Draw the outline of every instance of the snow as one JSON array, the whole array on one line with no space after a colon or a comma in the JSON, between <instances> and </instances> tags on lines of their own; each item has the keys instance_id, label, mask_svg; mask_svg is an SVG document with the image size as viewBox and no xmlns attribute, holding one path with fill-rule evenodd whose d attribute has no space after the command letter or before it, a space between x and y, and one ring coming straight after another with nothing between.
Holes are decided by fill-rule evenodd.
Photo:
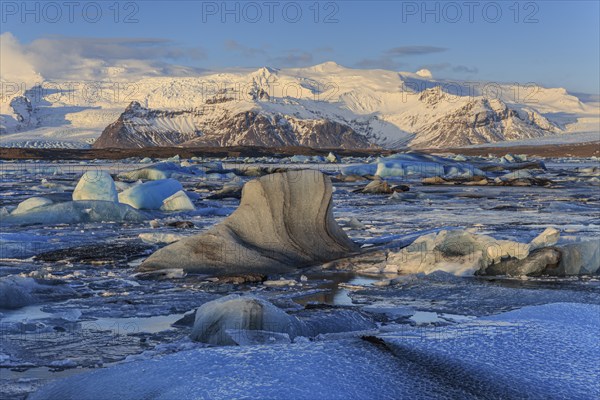
<instances>
[{"instance_id":1,"label":"snow","mask_svg":"<svg viewBox=\"0 0 600 400\"><path fill-rule=\"evenodd\" d=\"M183 190L182 186L177 180L171 179L161 179L147 182L140 184L125 190L117 195L120 203L127 204L134 208L139 209L159 210L163 206L163 202L176 193Z\"/></svg>"},{"instance_id":2,"label":"snow","mask_svg":"<svg viewBox=\"0 0 600 400\"><path fill-rule=\"evenodd\" d=\"M89 171L83 174L73 192L73 201L86 200L96 200L118 202L118 196L115 184L112 178L108 172L99 170L95 171Z\"/></svg>"}]
</instances>

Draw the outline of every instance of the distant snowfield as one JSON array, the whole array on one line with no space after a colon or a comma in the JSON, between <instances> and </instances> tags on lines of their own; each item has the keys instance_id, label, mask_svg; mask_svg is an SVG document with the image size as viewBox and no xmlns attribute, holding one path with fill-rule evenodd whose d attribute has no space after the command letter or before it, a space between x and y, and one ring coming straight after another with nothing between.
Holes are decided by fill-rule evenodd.
<instances>
[{"instance_id":1,"label":"distant snowfield","mask_svg":"<svg viewBox=\"0 0 600 400\"><path fill-rule=\"evenodd\" d=\"M40 86L10 95L0 105L0 147L87 147L96 140L107 126L115 121L133 100L152 110L174 111L176 115L130 122L139 130L155 132L196 132L240 113L252 111L269 115L285 115L297 119L333 121L350 127L373 143L388 148L401 147L408 144L414 147L461 147L476 143L511 141L505 145L517 145L521 140L543 143L562 143L556 139L544 142L547 137L564 138L564 143L575 143L579 140L589 141L585 135L570 135L574 133L599 131L600 111L598 103L584 102L564 89L504 83L437 80L426 71L417 73L380 70L365 70L346 68L331 61L311 67L284 69L262 68L215 72L189 77L151 77L129 82L114 81L92 82L45 82Z\"/></svg>"}]
</instances>

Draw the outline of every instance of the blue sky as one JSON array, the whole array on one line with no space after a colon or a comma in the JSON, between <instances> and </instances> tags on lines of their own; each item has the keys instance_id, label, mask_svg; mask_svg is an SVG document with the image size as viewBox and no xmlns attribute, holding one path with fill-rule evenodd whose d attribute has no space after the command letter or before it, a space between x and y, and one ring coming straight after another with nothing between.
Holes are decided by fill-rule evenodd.
<instances>
[{"instance_id":1,"label":"blue sky","mask_svg":"<svg viewBox=\"0 0 600 400\"><path fill-rule=\"evenodd\" d=\"M533 2L495 1L474 1L471 9L465 2L357 1L285 1L227 2L224 9L223 2L181 1L150 1L120 2L117 14L113 1L80 2L79 7L73 9L72 20L63 2L57 0L61 15L51 5L43 9L31 2L23 9L20 2L2 2L2 33L10 32L30 52L40 48L40 39L51 39L42 46L47 48L63 40L70 51L80 50L82 57L104 59L118 64L119 60L133 58L149 62L158 62L210 69L226 67L256 67L266 65L277 67L304 66L332 60L349 67L378 68L411 71L426 67L439 78L512 82L533 82L546 86L561 86L575 92L600 93L600 6L598 1L541 1ZM99 17L97 4L102 13Z\"/></svg>"}]
</instances>

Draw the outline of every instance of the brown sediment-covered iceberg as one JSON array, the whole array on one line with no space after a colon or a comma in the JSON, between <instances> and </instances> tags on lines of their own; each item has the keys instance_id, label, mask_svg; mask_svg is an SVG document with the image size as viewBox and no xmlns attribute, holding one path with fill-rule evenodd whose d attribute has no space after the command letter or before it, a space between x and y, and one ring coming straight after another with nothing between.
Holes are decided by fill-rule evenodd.
<instances>
[{"instance_id":1,"label":"brown sediment-covered iceberg","mask_svg":"<svg viewBox=\"0 0 600 400\"><path fill-rule=\"evenodd\" d=\"M140 270L152 270L172 268L182 268L188 271L211 274L248 272L275 273L285 273L300 267L329 261L346 256L359 248L351 241L337 224L332 215L332 185L330 179L318 171L304 170L272 174L249 182L244 186L240 207L225 220L203 234L187 238L158 250L141 264Z\"/></svg>"}]
</instances>

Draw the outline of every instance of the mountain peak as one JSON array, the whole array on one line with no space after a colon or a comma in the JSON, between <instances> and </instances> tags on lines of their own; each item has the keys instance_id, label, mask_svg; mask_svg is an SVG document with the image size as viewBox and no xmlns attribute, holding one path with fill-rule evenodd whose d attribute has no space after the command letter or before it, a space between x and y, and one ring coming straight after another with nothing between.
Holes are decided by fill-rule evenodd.
<instances>
[{"instance_id":1,"label":"mountain peak","mask_svg":"<svg viewBox=\"0 0 600 400\"><path fill-rule=\"evenodd\" d=\"M321 72L330 72L346 68L333 61L328 61L314 66L310 68L314 70Z\"/></svg>"},{"instance_id":2,"label":"mountain peak","mask_svg":"<svg viewBox=\"0 0 600 400\"><path fill-rule=\"evenodd\" d=\"M258 75L267 77L278 72L278 69L266 66L264 66L255 71L254 75Z\"/></svg>"}]
</instances>

